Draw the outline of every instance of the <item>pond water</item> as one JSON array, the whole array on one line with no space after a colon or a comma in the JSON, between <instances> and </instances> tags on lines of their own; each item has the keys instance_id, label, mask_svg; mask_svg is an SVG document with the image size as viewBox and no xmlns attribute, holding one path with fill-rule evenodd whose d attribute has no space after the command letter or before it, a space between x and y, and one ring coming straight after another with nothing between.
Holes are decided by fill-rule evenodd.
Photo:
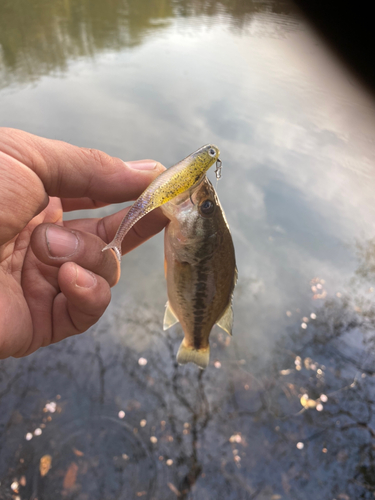
<instances>
[{"instance_id":1,"label":"pond water","mask_svg":"<svg viewBox=\"0 0 375 500\"><path fill-rule=\"evenodd\" d=\"M165 333L161 328L166 298L163 265L163 235L159 235L122 259L122 279L113 291L113 301L101 321L87 333L39 351L26 358L0 361L0 499L37 500L60 498L83 500L147 499L346 500L369 499L375 497L375 283L375 180L374 165L375 102L337 59L295 7L287 1L174 0L36 0L2 1L0 5L0 125L20 128L39 135L99 149L123 159L154 158L169 167L208 141L220 146L224 174L217 189L230 226L236 250L239 278L234 300L235 327L232 339L216 328L211 335L211 364L203 373L194 366L179 367L174 360L182 335L178 326ZM107 214L119 207L108 207L95 213Z\"/></svg>"}]
</instances>

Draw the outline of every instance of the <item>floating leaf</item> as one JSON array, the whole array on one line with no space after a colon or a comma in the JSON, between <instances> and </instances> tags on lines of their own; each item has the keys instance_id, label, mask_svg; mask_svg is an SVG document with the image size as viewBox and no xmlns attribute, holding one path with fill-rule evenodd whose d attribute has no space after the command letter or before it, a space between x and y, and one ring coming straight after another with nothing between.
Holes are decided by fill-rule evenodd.
<instances>
[{"instance_id":1,"label":"floating leaf","mask_svg":"<svg viewBox=\"0 0 375 500\"><path fill-rule=\"evenodd\" d=\"M76 463L72 462L69 467L65 475L63 484L63 488L65 489L69 489L73 488L76 482L77 473L78 471L78 467Z\"/></svg>"},{"instance_id":2,"label":"floating leaf","mask_svg":"<svg viewBox=\"0 0 375 500\"><path fill-rule=\"evenodd\" d=\"M315 408L317 404L315 400L310 399L305 393L300 399L300 402L303 407L307 409L310 408Z\"/></svg>"},{"instance_id":3,"label":"floating leaf","mask_svg":"<svg viewBox=\"0 0 375 500\"><path fill-rule=\"evenodd\" d=\"M13 492L18 493L19 483L16 481L15 481L11 484L11 488Z\"/></svg>"},{"instance_id":4,"label":"floating leaf","mask_svg":"<svg viewBox=\"0 0 375 500\"><path fill-rule=\"evenodd\" d=\"M173 493L178 497L182 496L181 495L180 491L175 487L172 483L168 482L168 486Z\"/></svg>"},{"instance_id":5,"label":"floating leaf","mask_svg":"<svg viewBox=\"0 0 375 500\"><path fill-rule=\"evenodd\" d=\"M45 455L41 457L39 467L40 473L43 478L49 471L51 467L52 462L52 458L51 455Z\"/></svg>"},{"instance_id":6,"label":"floating leaf","mask_svg":"<svg viewBox=\"0 0 375 500\"><path fill-rule=\"evenodd\" d=\"M292 373L293 370L291 369L283 369L285 370L281 370L279 373L284 376L284 375L288 375L288 374Z\"/></svg>"},{"instance_id":7,"label":"floating leaf","mask_svg":"<svg viewBox=\"0 0 375 500\"><path fill-rule=\"evenodd\" d=\"M233 435L229 438L230 443L231 442L232 443L237 442L235 443L239 443L243 440L242 439L240 434L235 434Z\"/></svg>"},{"instance_id":8,"label":"floating leaf","mask_svg":"<svg viewBox=\"0 0 375 500\"><path fill-rule=\"evenodd\" d=\"M311 367L312 362L313 362L311 358L309 357L308 357L304 359L304 364L306 369L310 369Z\"/></svg>"}]
</instances>

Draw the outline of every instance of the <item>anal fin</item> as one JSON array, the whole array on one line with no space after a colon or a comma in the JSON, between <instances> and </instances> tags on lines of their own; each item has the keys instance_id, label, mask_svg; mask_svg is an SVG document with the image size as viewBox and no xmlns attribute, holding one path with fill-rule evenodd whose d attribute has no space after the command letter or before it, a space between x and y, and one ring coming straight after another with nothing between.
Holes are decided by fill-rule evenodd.
<instances>
[{"instance_id":1,"label":"anal fin","mask_svg":"<svg viewBox=\"0 0 375 500\"><path fill-rule=\"evenodd\" d=\"M225 331L231 336L232 336L233 321L233 314L232 303L230 302L228 306L225 310L223 314L220 318L216 323L217 325Z\"/></svg>"},{"instance_id":2,"label":"anal fin","mask_svg":"<svg viewBox=\"0 0 375 500\"><path fill-rule=\"evenodd\" d=\"M170 306L169 301L167 301L163 323L163 330L167 330L168 329L180 321L178 319L175 315Z\"/></svg>"}]
</instances>

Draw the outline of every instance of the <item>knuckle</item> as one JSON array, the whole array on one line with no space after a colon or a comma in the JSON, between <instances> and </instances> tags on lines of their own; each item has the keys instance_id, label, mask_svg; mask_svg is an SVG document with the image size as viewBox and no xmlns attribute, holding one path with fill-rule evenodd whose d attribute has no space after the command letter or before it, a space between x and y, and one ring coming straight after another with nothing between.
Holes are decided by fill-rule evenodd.
<instances>
[{"instance_id":1,"label":"knuckle","mask_svg":"<svg viewBox=\"0 0 375 500\"><path fill-rule=\"evenodd\" d=\"M105 218L100 218L97 223L97 227L96 231L99 237L107 244L109 243L110 239L107 231L107 227L106 223L107 219Z\"/></svg>"},{"instance_id":2,"label":"knuckle","mask_svg":"<svg viewBox=\"0 0 375 500\"><path fill-rule=\"evenodd\" d=\"M98 168L104 171L108 171L109 167L113 164L113 158L106 153L102 151L96 149L88 148L83 148L83 151L90 160L95 163Z\"/></svg>"}]
</instances>

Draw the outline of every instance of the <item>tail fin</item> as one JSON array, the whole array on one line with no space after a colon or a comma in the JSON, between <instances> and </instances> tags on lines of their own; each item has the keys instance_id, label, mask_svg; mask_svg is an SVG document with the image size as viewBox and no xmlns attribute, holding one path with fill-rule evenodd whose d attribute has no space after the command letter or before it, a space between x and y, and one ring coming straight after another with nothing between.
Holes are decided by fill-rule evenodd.
<instances>
[{"instance_id":1,"label":"tail fin","mask_svg":"<svg viewBox=\"0 0 375 500\"><path fill-rule=\"evenodd\" d=\"M117 245L112 242L111 242L102 249L102 251L109 250L107 249L112 249L114 252L119 262L121 262L121 248L117 246Z\"/></svg>"},{"instance_id":2,"label":"tail fin","mask_svg":"<svg viewBox=\"0 0 375 500\"><path fill-rule=\"evenodd\" d=\"M209 360L210 351L209 346L199 349L195 349L192 347L185 345L185 341L183 340L178 351L176 359L179 364L182 365L191 362L195 364L202 369L204 369L208 366Z\"/></svg>"}]
</instances>

